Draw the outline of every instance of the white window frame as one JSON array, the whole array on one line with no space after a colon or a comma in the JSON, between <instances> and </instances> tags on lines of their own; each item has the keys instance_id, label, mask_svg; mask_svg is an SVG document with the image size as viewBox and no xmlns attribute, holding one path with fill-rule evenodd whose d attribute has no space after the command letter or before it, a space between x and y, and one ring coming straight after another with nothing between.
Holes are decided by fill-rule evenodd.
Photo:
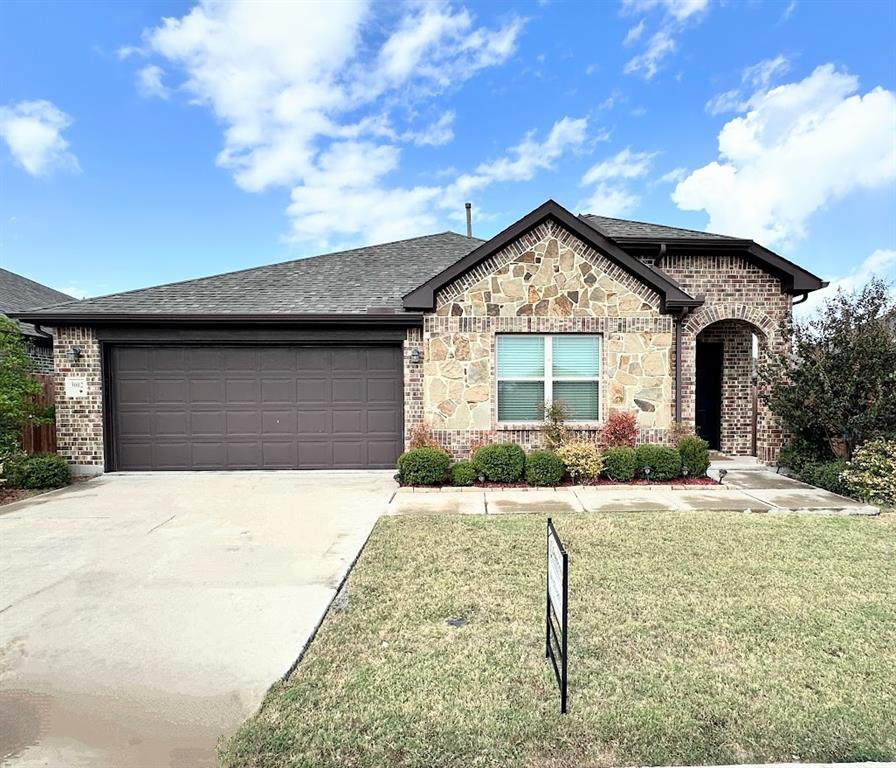
<instances>
[{"instance_id":1,"label":"white window frame","mask_svg":"<svg viewBox=\"0 0 896 768\"><path fill-rule=\"evenodd\" d=\"M497 339L495 343L495 411L497 425L540 425L544 422L539 420L523 421L506 421L499 418L500 383L505 381L512 382L543 382L545 403L553 403L553 382L596 382L598 394L597 413L594 419L567 419L567 421L576 424L594 424L600 422L603 399L602 374L603 363L602 354L602 335L593 333L562 333L554 334L500 333L495 336L521 336L542 338L544 345L544 374L540 377L500 377L499 345ZM565 336L584 336L595 339L597 343L598 366L596 376L579 377L569 376L553 377L553 338Z\"/></svg>"}]
</instances>

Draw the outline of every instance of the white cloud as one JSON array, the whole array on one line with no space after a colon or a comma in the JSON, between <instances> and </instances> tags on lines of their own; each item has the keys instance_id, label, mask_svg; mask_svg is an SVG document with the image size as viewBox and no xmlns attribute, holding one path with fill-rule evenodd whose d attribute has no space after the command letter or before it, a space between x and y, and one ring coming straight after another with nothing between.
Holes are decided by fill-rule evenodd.
<instances>
[{"instance_id":1,"label":"white cloud","mask_svg":"<svg viewBox=\"0 0 896 768\"><path fill-rule=\"evenodd\" d=\"M623 0L623 10L632 13L644 13L656 8L661 8L670 16L679 21L684 21L697 14L703 13L709 6L709 0Z\"/></svg>"},{"instance_id":2,"label":"white cloud","mask_svg":"<svg viewBox=\"0 0 896 768\"><path fill-rule=\"evenodd\" d=\"M170 91L162 81L164 70L157 65L149 65L138 70L136 78L138 91L145 97L155 97L164 99L168 99L170 95Z\"/></svg>"},{"instance_id":3,"label":"white cloud","mask_svg":"<svg viewBox=\"0 0 896 768\"><path fill-rule=\"evenodd\" d=\"M615 179L632 179L644 176L649 170L652 160L656 153L634 152L628 147L611 157L592 166L584 175L582 179L582 184L588 184Z\"/></svg>"},{"instance_id":4,"label":"white cloud","mask_svg":"<svg viewBox=\"0 0 896 768\"><path fill-rule=\"evenodd\" d=\"M742 87L748 87L753 91L766 89L779 77L787 72L791 66L788 59L781 54L773 58L762 60L756 64L746 67L742 72L741 77ZM718 94L708 101L705 108L710 114L715 115L746 110L749 106L749 95L744 93L739 87Z\"/></svg>"},{"instance_id":5,"label":"white cloud","mask_svg":"<svg viewBox=\"0 0 896 768\"><path fill-rule=\"evenodd\" d=\"M370 241L388 241L423 233L436 226L439 215L446 210L461 216L463 203L474 193L496 183L527 181L541 171L552 169L556 161L566 152L581 147L587 139L587 119L564 117L556 122L543 140L538 141L534 132L527 133L521 142L493 161L480 164L473 173L462 174L446 185L432 185L407 188L385 186L381 180L400 165L400 148L361 142L347 142L333 146L321 156L318 166L306 179L304 184L293 188L289 212L293 220L291 239L324 242L333 237L350 237L363 233Z\"/></svg>"},{"instance_id":6,"label":"white cloud","mask_svg":"<svg viewBox=\"0 0 896 768\"><path fill-rule=\"evenodd\" d=\"M755 93L744 106L745 114L725 123L718 136L719 159L695 170L675 188L671 198L682 210L705 210L709 215L708 230L753 238L768 245L803 237L808 217L828 203L843 197L855 190L875 188L896 181L896 98L892 92L879 87L858 96L858 79L826 63L803 80Z\"/></svg>"},{"instance_id":7,"label":"white cloud","mask_svg":"<svg viewBox=\"0 0 896 768\"><path fill-rule=\"evenodd\" d=\"M388 218L390 231L420 231L428 221L417 214L437 193L428 188L389 188L386 177L399 166L401 145L436 146L452 141L454 114L438 106L438 98L484 69L504 63L514 53L525 21L514 17L495 27L480 26L470 11L444 1L388 6L356 0L341 2L267 2L203 0L180 18L164 18L160 25L144 32L142 47L134 50L166 62L166 82L191 95L194 103L207 107L223 126L223 145L216 162L231 171L238 186L252 192L279 186L291 188L292 237L316 237L335 221L334 232L378 236ZM324 177L336 167L345 183Z\"/></svg>"},{"instance_id":8,"label":"white cloud","mask_svg":"<svg viewBox=\"0 0 896 768\"><path fill-rule=\"evenodd\" d=\"M688 174L687 169L682 167L677 167L659 177L656 183L676 183L676 184L686 178Z\"/></svg>"},{"instance_id":9,"label":"white cloud","mask_svg":"<svg viewBox=\"0 0 896 768\"><path fill-rule=\"evenodd\" d=\"M790 68L790 61L784 56L779 54L773 58L763 60L744 69L742 73L742 81L756 89L765 89L778 77L788 72Z\"/></svg>"},{"instance_id":10,"label":"white cloud","mask_svg":"<svg viewBox=\"0 0 896 768\"><path fill-rule=\"evenodd\" d=\"M61 133L73 123L70 117L48 100L20 101L10 107L0 107L0 136L6 143L15 161L33 176L45 176L55 169L76 171L80 168L77 159L69 150L69 144Z\"/></svg>"},{"instance_id":11,"label":"white cloud","mask_svg":"<svg viewBox=\"0 0 896 768\"><path fill-rule=\"evenodd\" d=\"M582 185L596 184L595 189L589 197L578 204L580 210L607 216L619 216L632 212L640 202L640 197L632 192L625 186L624 182L644 177L649 171L656 153L640 152L632 152L628 146L613 156L594 165L586 171L581 180Z\"/></svg>"},{"instance_id":12,"label":"white cloud","mask_svg":"<svg viewBox=\"0 0 896 768\"><path fill-rule=\"evenodd\" d=\"M645 79L652 79L659 70L664 60L676 50L677 44L671 33L667 29L662 29L651 36L644 51L628 61L623 69L626 74L634 74L641 73Z\"/></svg>"},{"instance_id":13,"label":"white cloud","mask_svg":"<svg viewBox=\"0 0 896 768\"><path fill-rule=\"evenodd\" d=\"M627 46L632 44L640 39L644 32L646 27L646 21L642 18L638 24L629 29L624 39L623 44Z\"/></svg>"},{"instance_id":14,"label":"white cloud","mask_svg":"<svg viewBox=\"0 0 896 768\"><path fill-rule=\"evenodd\" d=\"M689 23L696 22L704 16L710 5L710 0L623 0L622 11L626 14L647 14L656 10L662 12L659 27L648 39L644 50L630 59L624 67L625 74L639 74L646 80L652 79L662 67L664 63L678 48L677 37ZM642 37L645 30L646 21L642 18L637 25L629 30L623 42L628 45Z\"/></svg>"},{"instance_id":15,"label":"white cloud","mask_svg":"<svg viewBox=\"0 0 896 768\"><path fill-rule=\"evenodd\" d=\"M640 197L619 186L604 183L600 183L589 197L579 203L577 207L581 211L605 216L616 217L623 216L632 212L640 202Z\"/></svg>"},{"instance_id":16,"label":"white cloud","mask_svg":"<svg viewBox=\"0 0 896 768\"><path fill-rule=\"evenodd\" d=\"M835 295L838 290L849 292L863 288L870 280L874 276L896 283L896 250L890 249L878 249L865 259L857 268L847 275L830 278L829 287L810 293L806 301L793 307L795 314L799 317L805 317L814 313L821 305L825 299ZM896 298L896 288L894 288L894 298Z\"/></svg>"}]
</instances>

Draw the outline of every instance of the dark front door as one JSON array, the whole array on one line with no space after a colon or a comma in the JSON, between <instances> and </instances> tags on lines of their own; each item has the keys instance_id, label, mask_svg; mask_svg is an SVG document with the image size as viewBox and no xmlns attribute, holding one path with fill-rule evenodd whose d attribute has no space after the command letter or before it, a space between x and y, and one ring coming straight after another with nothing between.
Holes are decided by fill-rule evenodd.
<instances>
[{"instance_id":1,"label":"dark front door","mask_svg":"<svg viewBox=\"0 0 896 768\"><path fill-rule=\"evenodd\" d=\"M403 384L401 348L397 346L243 346L113 346L109 354L113 469L122 470L393 468L403 445Z\"/></svg>"},{"instance_id":2,"label":"dark front door","mask_svg":"<svg viewBox=\"0 0 896 768\"><path fill-rule=\"evenodd\" d=\"M698 342L696 344L696 428L699 435L708 441L710 448L719 450L721 434L723 344L719 342Z\"/></svg>"}]
</instances>

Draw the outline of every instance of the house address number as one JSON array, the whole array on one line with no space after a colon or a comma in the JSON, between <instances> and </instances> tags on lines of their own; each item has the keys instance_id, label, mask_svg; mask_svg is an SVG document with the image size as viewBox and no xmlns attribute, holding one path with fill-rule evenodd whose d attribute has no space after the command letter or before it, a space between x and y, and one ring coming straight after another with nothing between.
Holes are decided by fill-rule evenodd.
<instances>
[{"instance_id":1,"label":"house address number","mask_svg":"<svg viewBox=\"0 0 896 768\"><path fill-rule=\"evenodd\" d=\"M64 385L66 398L83 398L87 396L87 379L83 377L66 376Z\"/></svg>"}]
</instances>

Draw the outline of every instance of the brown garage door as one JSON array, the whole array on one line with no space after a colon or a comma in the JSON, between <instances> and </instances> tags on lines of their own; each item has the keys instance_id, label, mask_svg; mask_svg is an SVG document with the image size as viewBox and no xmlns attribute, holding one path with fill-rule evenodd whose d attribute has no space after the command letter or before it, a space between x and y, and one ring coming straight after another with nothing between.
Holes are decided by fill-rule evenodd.
<instances>
[{"instance_id":1,"label":"brown garage door","mask_svg":"<svg viewBox=\"0 0 896 768\"><path fill-rule=\"evenodd\" d=\"M110 349L111 409L114 470L393 468L402 446L402 360L399 346L340 347L288 346L117 346Z\"/></svg>"}]
</instances>

